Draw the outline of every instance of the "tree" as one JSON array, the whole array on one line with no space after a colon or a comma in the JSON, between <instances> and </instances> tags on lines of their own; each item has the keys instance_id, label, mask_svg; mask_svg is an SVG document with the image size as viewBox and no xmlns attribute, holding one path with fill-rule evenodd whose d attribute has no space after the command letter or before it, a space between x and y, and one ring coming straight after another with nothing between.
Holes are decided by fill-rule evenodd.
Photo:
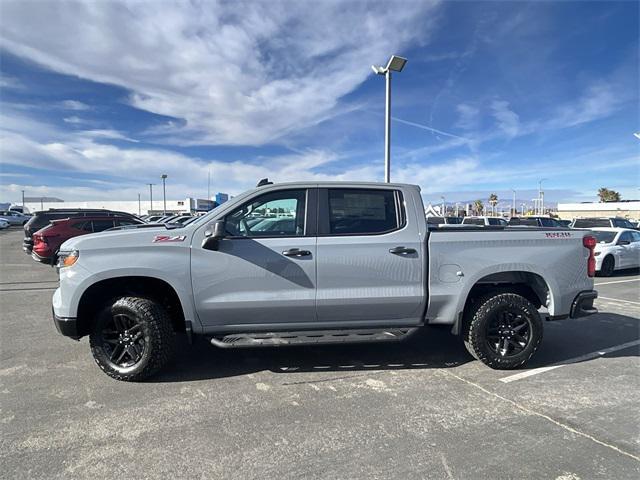
<instances>
[{"instance_id":1,"label":"tree","mask_svg":"<svg viewBox=\"0 0 640 480\"><path fill-rule=\"evenodd\" d=\"M498 201L498 197L495 193L491 193L489 197L489 202L492 207L492 213L494 213L496 204L497 206Z\"/></svg>"},{"instance_id":2,"label":"tree","mask_svg":"<svg viewBox=\"0 0 640 480\"><path fill-rule=\"evenodd\" d=\"M600 202L615 202L621 200L621 196L619 192L613 190L609 190L608 188L603 187L598 190L598 195L600 199Z\"/></svg>"},{"instance_id":3,"label":"tree","mask_svg":"<svg viewBox=\"0 0 640 480\"><path fill-rule=\"evenodd\" d=\"M474 202L474 209L478 215L482 214L483 210L484 210L484 206L483 202L479 199Z\"/></svg>"}]
</instances>

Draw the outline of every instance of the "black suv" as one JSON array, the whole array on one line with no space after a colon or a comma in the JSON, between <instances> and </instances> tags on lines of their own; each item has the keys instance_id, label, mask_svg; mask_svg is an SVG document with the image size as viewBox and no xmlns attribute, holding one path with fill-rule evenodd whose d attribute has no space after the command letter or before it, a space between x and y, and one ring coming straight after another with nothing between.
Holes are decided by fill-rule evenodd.
<instances>
[{"instance_id":1,"label":"black suv","mask_svg":"<svg viewBox=\"0 0 640 480\"><path fill-rule=\"evenodd\" d=\"M51 209L43 211L35 212L30 220L24 226L23 250L26 254L31 255L33 247L33 234L50 223L50 221L72 217L94 216L115 216L137 218L133 215L128 213L101 209Z\"/></svg>"}]
</instances>

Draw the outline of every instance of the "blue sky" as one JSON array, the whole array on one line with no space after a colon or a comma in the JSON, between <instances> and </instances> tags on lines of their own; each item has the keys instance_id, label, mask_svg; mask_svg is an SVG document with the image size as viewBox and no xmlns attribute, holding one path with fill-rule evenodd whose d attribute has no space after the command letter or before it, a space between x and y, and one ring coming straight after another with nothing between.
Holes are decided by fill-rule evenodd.
<instances>
[{"instance_id":1,"label":"blue sky","mask_svg":"<svg viewBox=\"0 0 640 480\"><path fill-rule=\"evenodd\" d=\"M209 170L213 190L237 194L265 176L275 181L308 180L382 180L383 174L384 79L371 73L370 64L384 64L392 52L409 58L404 71L393 78L392 180L421 184L426 201L469 201L496 192L507 204L515 188L519 202L532 200L541 177L548 201L591 201L602 185L620 191L624 198L640 198L639 141L632 134L639 131L639 2L330 2L44 2L4 0L0 5L0 153L2 163L0 201L18 201L23 188L28 196L56 196L66 200L147 197L147 182L160 183L160 174L168 173L168 197L206 196Z\"/></svg>"}]
</instances>

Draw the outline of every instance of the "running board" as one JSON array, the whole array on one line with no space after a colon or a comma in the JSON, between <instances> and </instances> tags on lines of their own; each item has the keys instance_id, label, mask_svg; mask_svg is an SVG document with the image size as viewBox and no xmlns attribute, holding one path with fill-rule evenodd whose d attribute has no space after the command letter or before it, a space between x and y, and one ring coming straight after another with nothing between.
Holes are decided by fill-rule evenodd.
<instances>
[{"instance_id":1,"label":"running board","mask_svg":"<svg viewBox=\"0 0 640 480\"><path fill-rule=\"evenodd\" d=\"M393 328L384 330L376 329L342 330L298 331L286 332L272 332L231 334L220 337L214 337L210 339L212 345L222 348L231 348L307 345L378 342L387 342L400 341L406 339L418 330L417 328Z\"/></svg>"}]
</instances>

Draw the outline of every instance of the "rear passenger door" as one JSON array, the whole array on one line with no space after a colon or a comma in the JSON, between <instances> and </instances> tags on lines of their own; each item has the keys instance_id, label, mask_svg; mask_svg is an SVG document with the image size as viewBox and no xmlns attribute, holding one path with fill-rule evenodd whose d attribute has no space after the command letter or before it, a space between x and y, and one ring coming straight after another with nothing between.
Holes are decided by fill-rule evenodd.
<instances>
[{"instance_id":1,"label":"rear passenger door","mask_svg":"<svg viewBox=\"0 0 640 480\"><path fill-rule=\"evenodd\" d=\"M319 207L317 253L317 314L319 322L338 322L355 326L360 322L376 321L386 325L407 325L419 323L422 318L426 293L424 289L422 247L417 224L408 219L405 202L400 191L390 188L327 188L319 190Z\"/></svg>"}]
</instances>

